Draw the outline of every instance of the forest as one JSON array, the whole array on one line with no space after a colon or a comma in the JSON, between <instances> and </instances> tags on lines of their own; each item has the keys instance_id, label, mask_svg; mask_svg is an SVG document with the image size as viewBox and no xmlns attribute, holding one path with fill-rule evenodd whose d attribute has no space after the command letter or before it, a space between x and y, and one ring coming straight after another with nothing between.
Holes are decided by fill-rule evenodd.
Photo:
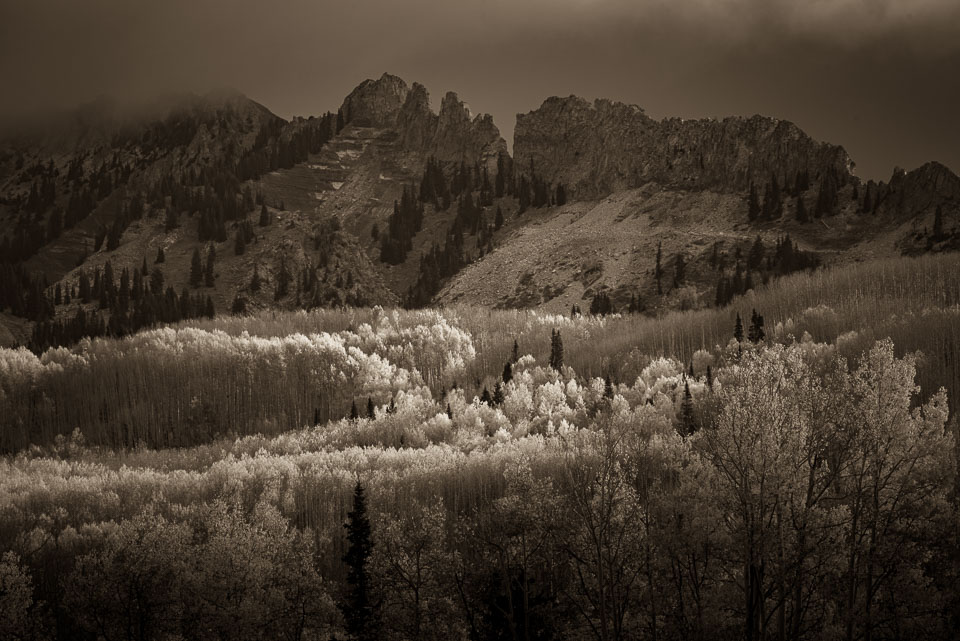
<instances>
[{"instance_id":1,"label":"forest","mask_svg":"<svg viewBox=\"0 0 960 641\"><path fill-rule=\"evenodd\" d=\"M950 639L960 624L956 417L950 405L958 390L960 271L956 255L868 263L783 277L721 308L667 314L659 318L615 314L558 316L530 311L330 309L197 319L120 338L84 339L71 348L0 350L0 639L598 639Z\"/></svg>"}]
</instances>

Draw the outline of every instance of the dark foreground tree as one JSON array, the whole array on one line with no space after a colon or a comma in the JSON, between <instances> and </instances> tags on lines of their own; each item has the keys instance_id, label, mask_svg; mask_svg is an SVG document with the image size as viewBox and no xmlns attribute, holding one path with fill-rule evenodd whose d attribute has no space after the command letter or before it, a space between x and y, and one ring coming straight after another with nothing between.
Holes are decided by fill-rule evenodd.
<instances>
[{"instance_id":1,"label":"dark foreground tree","mask_svg":"<svg viewBox=\"0 0 960 641\"><path fill-rule=\"evenodd\" d=\"M347 532L348 549L343 559L348 568L346 596L341 607L348 632L359 641L373 641L378 638L375 611L375 607L372 601L370 577L368 566L373 547L372 540L371 526L367 512L365 492L362 484L358 481L355 487L352 510L348 514L348 521L344 526Z\"/></svg>"}]
</instances>

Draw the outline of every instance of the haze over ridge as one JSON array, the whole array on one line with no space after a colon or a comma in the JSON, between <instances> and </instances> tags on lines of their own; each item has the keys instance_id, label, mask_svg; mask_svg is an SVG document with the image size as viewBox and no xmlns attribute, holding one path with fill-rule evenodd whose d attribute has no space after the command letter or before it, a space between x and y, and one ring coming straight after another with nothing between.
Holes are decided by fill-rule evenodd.
<instances>
[{"instance_id":1,"label":"haze over ridge","mask_svg":"<svg viewBox=\"0 0 960 641\"><path fill-rule=\"evenodd\" d=\"M955 117L960 87L953 79L960 64L960 6L946 0L845 0L799 4L778 0L643 0L639 2L583 0L466 3L419 0L403 3L369 0L331 5L294 0L266 5L250 1L182 0L147 5L101 0L81 4L64 0L6 5L0 8L0 81L6 89L0 118L9 122L44 109L69 107L103 94L135 98L167 92L233 86L285 118L331 110L363 79L388 71L430 88L435 109L444 92L454 89L475 113L490 112L507 140L512 141L515 114L537 108L548 95L602 97L640 105L653 117L718 117L757 113L792 120L817 139L844 145L858 164L861 177L886 179L895 165L911 168L933 159L960 169L960 124Z\"/></svg>"}]
</instances>

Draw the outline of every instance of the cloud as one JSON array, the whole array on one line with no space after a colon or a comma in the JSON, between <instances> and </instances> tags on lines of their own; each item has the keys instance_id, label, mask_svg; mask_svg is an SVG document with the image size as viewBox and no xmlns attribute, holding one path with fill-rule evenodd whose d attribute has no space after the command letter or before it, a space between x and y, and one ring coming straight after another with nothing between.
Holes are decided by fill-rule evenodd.
<instances>
[{"instance_id":1,"label":"cloud","mask_svg":"<svg viewBox=\"0 0 960 641\"><path fill-rule=\"evenodd\" d=\"M391 0L167 0L152 2L121 0L0 1L0 124L53 108L69 107L103 94L137 100L161 93L233 86L285 117L334 109L359 81L389 71L425 84L435 97L452 88L478 112L489 111L509 139L515 113L536 108L547 95L576 93L589 97L608 97L640 104L654 115L711 116L759 112L792 119L818 137L846 144L862 168L885 175L890 167L933 157L958 166L956 109L960 94L954 78L960 62L960 3L955 0Z\"/></svg>"}]
</instances>

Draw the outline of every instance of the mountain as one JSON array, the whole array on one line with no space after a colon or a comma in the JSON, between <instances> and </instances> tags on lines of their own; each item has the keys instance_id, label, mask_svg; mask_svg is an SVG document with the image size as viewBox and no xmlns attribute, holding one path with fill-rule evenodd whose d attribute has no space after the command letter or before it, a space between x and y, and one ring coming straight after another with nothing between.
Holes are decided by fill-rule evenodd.
<instances>
[{"instance_id":1,"label":"mountain","mask_svg":"<svg viewBox=\"0 0 960 641\"><path fill-rule=\"evenodd\" d=\"M773 174L784 184L791 183L799 172L806 171L816 176L833 170L844 182L852 176L852 163L843 148L814 141L791 122L758 116L747 118L733 117L720 120L652 120L640 107L598 99L592 105L578 96L566 98L548 98L538 110L517 116L514 150L518 167L525 171L532 165L548 183L565 183L569 195L581 199L591 199L652 182L673 188L727 191L744 191L752 184L764 184Z\"/></svg>"},{"instance_id":2,"label":"mountain","mask_svg":"<svg viewBox=\"0 0 960 641\"><path fill-rule=\"evenodd\" d=\"M445 93L435 113L426 87L386 74L360 83L333 113L287 121L235 91L169 97L132 110L103 99L67 114L43 130L0 141L0 342L21 341L33 322L35 347L73 340L84 334L117 333L200 314L321 306L469 303L495 307L541 307L566 314L572 307L656 312L721 304L778 275L815 266L960 248L960 177L935 162L909 172L897 170L887 182L860 181L844 148L814 140L791 122L760 116L694 120L649 118L640 107L609 101L551 97L536 110L517 116L512 156L490 115L474 115L454 91Z\"/></svg>"}]
</instances>

